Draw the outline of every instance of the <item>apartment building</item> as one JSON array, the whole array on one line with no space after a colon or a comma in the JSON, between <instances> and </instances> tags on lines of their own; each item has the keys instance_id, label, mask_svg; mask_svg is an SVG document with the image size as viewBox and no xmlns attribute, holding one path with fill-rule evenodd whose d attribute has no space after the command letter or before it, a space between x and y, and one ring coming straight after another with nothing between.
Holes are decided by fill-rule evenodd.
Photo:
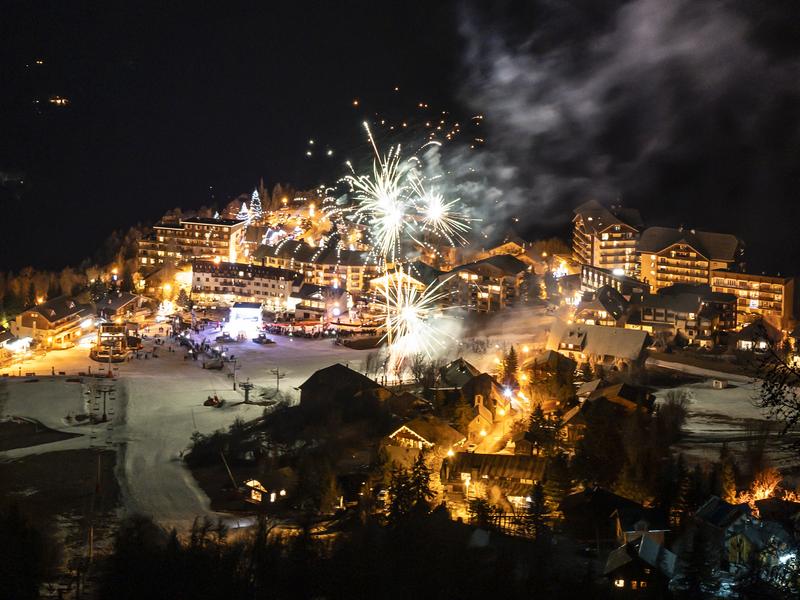
<instances>
[{"instance_id":1,"label":"apartment building","mask_svg":"<svg viewBox=\"0 0 800 600\"><path fill-rule=\"evenodd\" d=\"M194 261L192 273L192 289L193 299L204 304L226 304L231 305L237 302L259 302L269 311L282 312L291 309L290 296L299 290L303 279L299 273L279 268L239 263L204 261Z\"/></svg>"},{"instance_id":2,"label":"apartment building","mask_svg":"<svg viewBox=\"0 0 800 600\"><path fill-rule=\"evenodd\" d=\"M154 225L152 234L141 239L138 244L138 261L141 271L169 264L173 265L194 259L213 260L236 262L241 250L247 222L234 219L221 219L194 217L171 222L161 222Z\"/></svg>"},{"instance_id":3,"label":"apartment building","mask_svg":"<svg viewBox=\"0 0 800 600\"><path fill-rule=\"evenodd\" d=\"M572 242L573 254L580 263L598 267L629 276L635 276L638 270L637 250L642 224L638 210L612 206L610 210L595 200L591 200L574 209Z\"/></svg>"},{"instance_id":4,"label":"apartment building","mask_svg":"<svg viewBox=\"0 0 800 600\"><path fill-rule=\"evenodd\" d=\"M770 276L722 270L714 270L711 274L711 285L713 290L735 295L737 299L736 308L736 323L739 328L761 318L780 330L789 331L794 325L794 293L795 281L793 277Z\"/></svg>"},{"instance_id":5,"label":"apartment building","mask_svg":"<svg viewBox=\"0 0 800 600\"><path fill-rule=\"evenodd\" d=\"M496 255L478 261L458 266L438 277L449 304L480 312L492 312L507 308L527 299L531 267L510 255Z\"/></svg>"},{"instance_id":6,"label":"apartment building","mask_svg":"<svg viewBox=\"0 0 800 600\"><path fill-rule=\"evenodd\" d=\"M663 289L657 294L648 295L643 298L639 307L639 318L630 320L627 327L641 329L650 333L666 332L669 336L682 335L689 344L707 347L714 346L718 332L732 330L735 325L735 310L736 298L730 294L712 291L709 286L693 286L678 284Z\"/></svg>"},{"instance_id":7,"label":"apartment building","mask_svg":"<svg viewBox=\"0 0 800 600\"><path fill-rule=\"evenodd\" d=\"M313 247L302 241L296 240L288 240L274 246L262 246L254 253L254 260L265 266L272 266L302 273L305 282L321 286L342 287L352 294L357 296L368 290L370 280L380 275L381 271L374 257L366 252L339 248L337 243L331 242L321 247Z\"/></svg>"},{"instance_id":8,"label":"apartment building","mask_svg":"<svg viewBox=\"0 0 800 600\"><path fill-rule=\"evenodd\" d=\"M612 288L628 299L636 296L640 297L649 293L650 287L647 283L622 274L616 274L610 270L592 266L584 263L581 267L581 276L580 278L582 291L595 291L603 287L607 286Z\"/></svg>"},{"instance_id":9,"label":"apartment building","mask_svg":"<svg viewBox=\"0 0 800 600\"><path fill-rule=\"evenodd\" d=\"M679 283L698 285L710 285L712 270L728 270L741 267L743 244L735 235L691 230L680 228L650 227L643 232L639 241L640 271L640 279L648 283L652 291Z\"/></svg>"}]
</instances>

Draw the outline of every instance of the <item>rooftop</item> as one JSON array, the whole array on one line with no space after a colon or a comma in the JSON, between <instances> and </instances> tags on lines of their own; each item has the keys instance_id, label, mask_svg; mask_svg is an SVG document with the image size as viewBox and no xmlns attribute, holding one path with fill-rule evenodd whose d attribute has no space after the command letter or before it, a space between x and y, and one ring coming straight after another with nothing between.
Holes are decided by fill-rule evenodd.
<instances>
[{"instance_id":1,"label":"rooftop","mask_svg":"<svg viewBox=\"0 0 800 600\"><path fill-rule=\"evenodd\" d=\"M643 253L659 253L676 244L684 244L690 246L700 254L707 259L728 262L734 262L742 242L734 235L676 228L658 227L650 227L643 232L639 243L639 250Z\"/></svg>"}]
</instances>

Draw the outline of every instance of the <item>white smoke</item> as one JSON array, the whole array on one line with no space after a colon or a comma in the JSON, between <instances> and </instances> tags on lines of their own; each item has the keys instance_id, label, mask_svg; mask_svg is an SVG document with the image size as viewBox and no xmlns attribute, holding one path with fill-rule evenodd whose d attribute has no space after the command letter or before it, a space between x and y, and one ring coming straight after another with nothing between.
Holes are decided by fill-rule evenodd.
<instances>
[{"instance_id":1,"label":"white smoke","mask_svg":"<svg viewBox=\"0 0 800 600\"><path fill-rule=\"evenodd\" d=\"M476 207L488 207L482 216L493 224L517 215L526 224L550 225L570 216L571 206L590 197L608 200L631 191L643 204L658 183L654 165L676 158L683 160L706 151L709 142L703 138L723 112L735 109L735 140L753 141L761 114L769 110L775 93L798 90L797 63L776 62L750 41L751 24L726 2L711 0L634 0L616 6L612 18L589 29L583 40L567 36L554 42L549 28L553 19L574 17L575 3L552 0L548 4L550 21L534 24L525 39L512 42L504 25L468 9L462 10L460 29L466 44L465 61L466 76L461 91L462 101L477 113L484 113L489 150L458 153L447 161L449 169L481 174L456 185L459 195Z\"/></svg>"}]
</instances>

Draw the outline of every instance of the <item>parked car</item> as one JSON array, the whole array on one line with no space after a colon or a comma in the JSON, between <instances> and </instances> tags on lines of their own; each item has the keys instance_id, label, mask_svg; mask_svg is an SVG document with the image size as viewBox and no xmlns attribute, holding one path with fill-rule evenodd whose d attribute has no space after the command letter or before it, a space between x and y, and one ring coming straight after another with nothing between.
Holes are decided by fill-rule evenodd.
<instances>
[{"instance_id":1,"label":"parked car","mask_svg":"<svg viewBox=\"0 0 800 600\"><path fill-rule=\"evenodd\" d=\"M267 337L263 334L259 334L256 338L253 338L253 342L260 344L274 344L275 342L271 339Z\"/></svg>"}]
</instances>

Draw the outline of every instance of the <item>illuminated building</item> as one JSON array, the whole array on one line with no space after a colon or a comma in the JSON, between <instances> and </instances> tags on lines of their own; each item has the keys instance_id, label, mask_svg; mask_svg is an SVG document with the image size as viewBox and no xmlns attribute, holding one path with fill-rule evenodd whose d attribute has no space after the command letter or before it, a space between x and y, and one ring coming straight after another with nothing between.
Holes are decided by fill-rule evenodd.
<instances>
[{"instance_id":1,"label":"illuminated building","mask_svg":"<svg viewBox=\"0 0 800 600\"><path fill-rule=\"evenodd\" d=\"M496 255L479 261L458 266L439 276L443 289L447 294L447 301L452 306L457 306L479 312L491 312L507 308L526 298L531 267L510 255Z\"/></svg>"},{"instance_id":2,"label":"illuminated building","mask_svg":"<svg viewBox=\"0 0 800 600\"><path fill-rule=\"evenodd\" d=\"M28 337L35 341L41 348L68 348L74 346L81 336L94 329L94 314L91 306L78 304L74 299L66 296L60 296L26 310L19 314L11 324L11 332L17 337L21 338Z\"/></svg>"},{"instance_id":3,"label":"illuminated building","mask_svg":"<svg viewBox=\"0 0 800 600\"><path fill-rule=\"evenodd\" d=\"M621 274L634 276L638 269L637 249L642 224L638 210L614 206L608 209L595 200L590 200L574 210L572 244L574 257L581 263L610 270L620 270Z\"/></svg>"},{"instance_id":4,"label":"illuminated building","mask_svg":"<svg viewBox=\"0 0 800 600\"><path fill-rule=\"evenodd\" d=\"M153 234L140 240L138 246L138 262L142 270L152 267L156 268L166 264L176 264L194 259L220 260L230 262L236 262L246 227L246 222L233 219L221 219L195 217L172 222L160 222L153 227Z\"/></svg>"},{"instance_id":5,"label":"illuminated building","mask_svg":"<svg viewBox=\"0 0 800 600\"><path fill-rule=\"evenodd\" d=\"M342 287L352 294L357 295L368 290L370 280L383 273L374 257L365 252L339 248L335 242L315 248L301 241L290 240L273 247L264 245L255 252L254 259L263 265L296 271L302 274L306 283L324 286Z\"/></svg>"},{"instance_id":6,"label":"illuminated building","mask_svg":"<svg viewBox=\"0 0 800 600\"><path fill-rule=\"evenodd\" d=\"M299 289L302 283L302 275L296 272L278 268L240 263L201 261L194 261L192 268L192 293L195 300L205 304L231 304L235 302L261 302L267 310L279 312L287 310L291 294Z\"/></svg>"},{"instance_id":7,"label":"illuminated building","mask_svg":"<svg viewBox=\"0 0 800 600\"><path fill-rule=\"evenodd\" d=\"M311 320L316 321L336 322L341 319L347 320L351 301L348 292L342 288L335 288L328 286L321 286L313 284L303 284L299 289L293 292L289 299L289 310L294 312L294 316L297 321Z\"/></svg>"},{"instance_id":8,"label":"illuminated building","mask_svg":"<svg viewBox=\"0 0 800 600\"><path fill-rule=\"evenodd\" d=\"M581 287L582 291L595 291L604 286L608 286L614 289L628 299L634 296L640 297L649 293L650 289L649 284L630 277L623 274L615 273L610 270L592 266L584 263L581 267Z\"/></svg>"},{"instance_id":9,"label":"illuminated building","mask_svg":"<svg viewBox=\"0 0 800 600\"><path fill-rule=\"evenodd\" d=\"M653 291L678 283L711 285L711 271L739 267L743 250L743 243L734 235L690 230L659 227L650 227L643 232L639 244L641 268L640 278L648 283Z\"/></svg>"},{"instance_id":10,"label":"illuminated building","mask_svg":"<svg viewBox=\"0 0 800 600\"><path fill-rule=\"evenodd\" d=\"M736 310L736 322L739 327L761 318L780 330L789 330L793 326L794 316L793 310L795 278L788 277L760 275L721 270L714 270L711 274L711 285L713 290L735 295L737 299Z\"/></svg>"}]
</instances>

